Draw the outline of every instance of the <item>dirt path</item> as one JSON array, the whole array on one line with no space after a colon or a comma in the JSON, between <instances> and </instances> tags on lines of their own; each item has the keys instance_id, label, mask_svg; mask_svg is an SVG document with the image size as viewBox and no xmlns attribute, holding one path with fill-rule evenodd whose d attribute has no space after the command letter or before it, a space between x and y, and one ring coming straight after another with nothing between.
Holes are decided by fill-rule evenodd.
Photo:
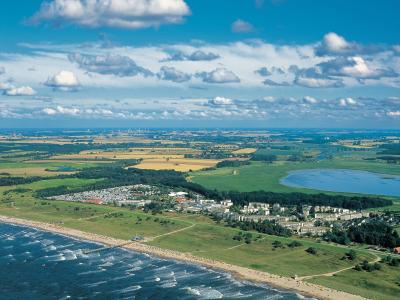
<instances>
[{"instance_id":1,"label":"dirt path","mask_svg":"<svg viewBox=\"0 0 400 300\"><path fill-rule=\"evenodd\" d=\"M326 276L327 277L333 276L344 271L346 271L354 268L356 266L350 266L336 271L319 274L299 277L297 279L302 281L312 279L316 277ZM380 261L381 259L378 255L374 254L375 255L375 259L368 263L376 263Z\"/></svg>"},{"instance_id":2,"label":"dirt path","mask_svg":"<svg viewBox=\"0 0 400 300\"><path fill-rule=\"evenodd\" d=\"M194 227L196 224L194 223L189 226L176 230L163 234L156 236L148 238L147 238L142 242L150 242L158 238L165 236L170 235L187 230Z\"/></svg>"}]
</instances>

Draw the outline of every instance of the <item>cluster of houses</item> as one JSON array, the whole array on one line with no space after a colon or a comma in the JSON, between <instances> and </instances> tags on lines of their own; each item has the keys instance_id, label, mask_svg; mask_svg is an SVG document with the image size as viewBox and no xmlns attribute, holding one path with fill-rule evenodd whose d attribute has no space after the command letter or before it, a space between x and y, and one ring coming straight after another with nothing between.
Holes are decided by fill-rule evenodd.
<instances>
[{"instance_id":1,"label":"cluster of houses","mask_svg":"<svg viewBox=\"0 0 400 300\"><path fill-rule=\"evenodd\" d=\"M327 206L314 206L302 205L300 213L295 213L296 208L282 206L277 203L272 204L252 202L245 206L238 212L226 211L218 215L226 220L256 222L262 222L266 220L270 221L274 221L300 235L306 234L321 235L330 230L331 224L328 222L345 221L369 217L369 212L359 212L346 209Z\"/></svg>"},{"instance_id":2,"label":"cluster of houses","mask_svg":"<svg viewBox=\"0 0 400 300\"><path fill-rule=\"evenodd\" d=\"M63 195L50 197L49 199L69 201L77 201L98 204L115 204L121 206L133 206L138 208L142 208L146 205L154 201L168 201L173 204L173 210L181 212L205 213L217 216L228 221L246 222L253 222L274 221L300 235L304 234L321 235L330 229L332 222L342 221L344 222L369 217L369 212L353 211L348 209L326 206L315 206L303 205L300 210L295 206L283 206L277 203L269 203L251 202L240 209L232 209L234 203L230 200L217 201L205 198L198 194L188 193L184 191L175 191L171 189L163 190L157 187L148 185L139 184L137 185L125 186Z\"/></svg>"},{"instance_id":3,"label":"cluster of houses","mask_svg":"<svg viewBox=\"0 0 400 300\"><path fill-rule=\"evenodd\" d=\"M228 213L233 205L233 202L230 200L225 200L218 203L217 201L203 198L199 196L196 200L192 199L188 199L185 201L176 203L175 208L178 211L188 212L203 213L205 212L213 214Z\"/></svg>"},{"instance_id":4,"label":"cluster of houses","mask_svg":"<svg viewBox=\"0 0 400 300\"><path fill-rule=\"evenodd\" d=\"M81 192L61 195L49 197L48 199L68 201L79 202L83 202L95 204L115 204L120 206L127 205L142 207L149 203L153 201L152 199L156 196L160 194L159 188L148 185L138 184L136 185L126 186L88 191Z\"/></svg>"}]
</instances>

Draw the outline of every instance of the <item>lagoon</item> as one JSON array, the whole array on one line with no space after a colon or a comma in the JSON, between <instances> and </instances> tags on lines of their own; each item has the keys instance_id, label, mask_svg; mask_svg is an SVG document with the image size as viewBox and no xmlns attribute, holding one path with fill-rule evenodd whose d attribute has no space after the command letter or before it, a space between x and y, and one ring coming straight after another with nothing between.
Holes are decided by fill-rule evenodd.
<instances>
[{"instance_id":1,"label":"lagoon","mask_svg":"<svg viewBox=\"0 0 400 300\"><path fill-rule=\"evenodd\" d=\"M371 172L345 169L309 169L305 170L299 170L290 172L287 176L280 180L281 185L299 188L303 188L335 192L342 192L368 194L391 196L400 197L400 176L375 173Z\"/></svg>"}]
</instances>

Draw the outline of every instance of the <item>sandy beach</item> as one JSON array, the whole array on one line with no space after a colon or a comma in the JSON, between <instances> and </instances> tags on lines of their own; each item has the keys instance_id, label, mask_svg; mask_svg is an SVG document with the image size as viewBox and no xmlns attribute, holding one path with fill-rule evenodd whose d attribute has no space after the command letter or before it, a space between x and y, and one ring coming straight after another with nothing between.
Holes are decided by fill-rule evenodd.
<instances>
[{"instance_id":1,"label":"sandy beach","mask_svg":"<svg viewBox=\"0 0 400 300\"><path fill-rule=\"evenodd\" d=\"M136 242L126 243L130 241L111 238L109 237L68 228L57 225L40 222L21 219L3 216L0 216L0 222L11 223L37 228L43 230L76 238L100 243L109 246L118 246L124 244L123 248L164 258L172 259L200 265L229 272L238 278L250 281L268 284L275 287L291 290L301 294L315 297L319 299L327 299L356 300L365 298L358 296L324 287L319 285L308 283L303 281L254 270L247 268L229 264L222 262L195 256L191 254L174 251L160 248Z\"/></svg>"}]
</instances>

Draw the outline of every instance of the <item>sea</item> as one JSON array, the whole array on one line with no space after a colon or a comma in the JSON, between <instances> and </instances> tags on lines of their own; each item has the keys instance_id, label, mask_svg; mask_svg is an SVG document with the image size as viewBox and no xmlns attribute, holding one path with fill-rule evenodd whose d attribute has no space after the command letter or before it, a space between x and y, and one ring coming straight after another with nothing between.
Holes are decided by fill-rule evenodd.
<instances>
[{"instance_id":1,"label":"sea","mask_svg":"<svg viewBox=\"0 0 400 300\"><path fill-rule=\"evenodd\" d=\"M230 274L193 264L159 258L140 253L117 248L86 254L87 250L101 248L100 244L75 239L65 236L18 225L0 223L0 299L34 300L39 299L177 299L308 299L291 291L280 290L269 286L236 280Z\"/></svg>"}]
</instances>

